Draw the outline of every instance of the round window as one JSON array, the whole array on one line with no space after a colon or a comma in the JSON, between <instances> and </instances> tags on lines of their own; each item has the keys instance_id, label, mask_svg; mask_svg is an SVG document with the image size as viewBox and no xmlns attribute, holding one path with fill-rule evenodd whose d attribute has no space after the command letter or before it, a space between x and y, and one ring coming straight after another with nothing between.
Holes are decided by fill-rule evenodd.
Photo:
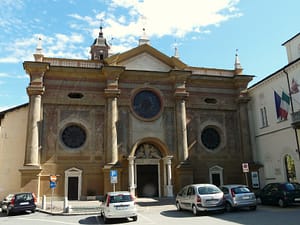
<instances>
[{"instance_id":1,"label":"round window","mask_svg":"<svg viewBox=\"0 0 300 225\"><path fill-rule=\"evenodd\" d=\"M152 119L158 115L160 113L161 109L161 100L159 96L154 92L150 90L143 90L139 92L134 96L132 106L135 113L140 117L146 119Z\"/></svg>"},{"instance_id":2,"label":"round window","mask_svg":"<svg viewBox=\"0 0 300 225\"><path fill-rule=\"evenodd\" d=\"M61 134L61 138L63 143L68 147L74 149L72 148L77 148L82 147L86 140L86 134L85 130L81 127L77 125L70 125L65 128Z\"/></svg>"},{"instance_id":3,"label":"round window","mask_svg":"<svg viewBox=\"0 0 300 225\"><path fill-rule=\"evenodd\" d=\"M220 145L221 139L219 132L214 128L210 127L203 129L201 136L201 140L203 144L207 149L212 150L216 149Z\"/></svg>"}]
</instances>

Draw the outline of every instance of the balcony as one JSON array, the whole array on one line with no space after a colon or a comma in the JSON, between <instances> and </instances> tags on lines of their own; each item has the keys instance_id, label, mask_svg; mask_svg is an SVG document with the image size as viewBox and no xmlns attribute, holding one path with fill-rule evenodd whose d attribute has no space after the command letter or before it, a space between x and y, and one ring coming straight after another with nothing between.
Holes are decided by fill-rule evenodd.
<instances>
[{"instance_id":1,"label":"balcony","mask_svg":"<svg viewBox=\"0 0 300 225\"><path fill-rule=\"evenodd\" d=\"M298 112L295 112L291 114L292 122L291 124L294 128L299 129L300 129L300 111L296 111Z\"/></svg>"}]
</instances>

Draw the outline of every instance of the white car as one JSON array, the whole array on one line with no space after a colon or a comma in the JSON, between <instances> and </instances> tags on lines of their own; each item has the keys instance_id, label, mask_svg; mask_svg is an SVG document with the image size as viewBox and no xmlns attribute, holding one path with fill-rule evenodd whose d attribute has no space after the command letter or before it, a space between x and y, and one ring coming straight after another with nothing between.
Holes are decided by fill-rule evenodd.
<instances>
[{"instance_id":1,"label":"white car","mask_svg":"<svg viewBox=\"0 0 300 225\"><path fill-rule=\"evenodd\" d=\"M225 208L225 200L223 192L216 186L212 184L192 184L184 187L179 191L176 197L176 204L177 210L187 210L192 211L194 215L198 215L202 212L209 211L217 211L224 212Z\"/></svg>"},{"instance_id":2,"label":"white car","mask_svg":"<svg viewBox=\"0 0 300 225\"><path fill-rule=\"evenodd\" d=\"M100 206L100 213L103 218L105 224L106 223L107 223L109 219L120 218L132 218L133 221L137 221L137 209L134 198L128 191L120 191L116 192L109 192L105 194L102 204Z\"/></svg>"}]
</instances>

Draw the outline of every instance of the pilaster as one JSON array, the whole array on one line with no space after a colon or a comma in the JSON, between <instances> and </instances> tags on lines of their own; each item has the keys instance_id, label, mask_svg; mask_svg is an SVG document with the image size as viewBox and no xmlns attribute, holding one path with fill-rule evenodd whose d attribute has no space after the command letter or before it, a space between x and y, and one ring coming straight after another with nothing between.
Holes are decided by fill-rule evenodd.
<instances>
[{"instance_id":1,"label":"pilaster","mask_svg":"<svg viewBox=\"0 0 300 225\"><path fill-rule=\"evenodd\" d=\"M27 89L27 93L29 97L29 105L28 120L27 131L26 146L26 150L24 164L26 166L30 166L39 167L39 138L41 114L41 96L43 95L44 91L43 78L45 73L49 68L49 64L40 62L24 62L23 64L24 68L30 77L30 83Z\"/></svg>"},{"instance_id":2,"label":"pilaster","mask_svg":"<svg viewBox=\"0 0 300 225\"><path fill-rule=\"evenodd\" d=\"M186 116L186 106L185 104L189 94L186 89L186 81L191 72L187 71L179 71L175 70L170 72L174 79L174 96L176 100L176 127L177 143L178 159L181 163L182 162L188 159L188 148L187 137Z\"/></svg>"},{"instance_id":3,"label":"pilaster","mask_svg":"<svg viewBox=\"0 0 300 225\"><path fill-rule=\"evenodd\" d=\"M118 161L118 156L117 135L117 127L118 115L117 100L120 94L120 90L118 87L118 82L120 74L124 71L124 67L117 67L113 66L111 67L106 66L102 68L102 71L106 77L106 81L107 85L104 91L107 100L106 119L107 117L106 124L106 163L112 165L116 164Z\"/></svg>"}]
</instances>

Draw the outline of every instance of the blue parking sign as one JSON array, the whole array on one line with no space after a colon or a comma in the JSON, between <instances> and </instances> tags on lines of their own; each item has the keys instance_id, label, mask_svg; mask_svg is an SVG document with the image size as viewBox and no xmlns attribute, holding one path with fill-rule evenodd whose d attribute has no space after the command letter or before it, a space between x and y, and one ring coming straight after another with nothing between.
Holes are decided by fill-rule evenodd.
<instances>
[{"instance_id":1,"label":"blue parking sign","mask_svg":"<svg viewBox=\"0 0 300 225\"><path fill-rule=\"evenodd\" d=\"M118 173L117 175L117 170L110 170L110 179L112 184L113 184L117 183L117 179Z\"/></svg>"},{"instance_id":2,"label":"blue parking sign","mask_svg":"<svg viewBox=\"0 0 300 225\"><path fill-rule=\"evenodd\" d=\"M50 181L50 188L55 188L56 186L56 182Z\"/></svg>"}]
</instances>

